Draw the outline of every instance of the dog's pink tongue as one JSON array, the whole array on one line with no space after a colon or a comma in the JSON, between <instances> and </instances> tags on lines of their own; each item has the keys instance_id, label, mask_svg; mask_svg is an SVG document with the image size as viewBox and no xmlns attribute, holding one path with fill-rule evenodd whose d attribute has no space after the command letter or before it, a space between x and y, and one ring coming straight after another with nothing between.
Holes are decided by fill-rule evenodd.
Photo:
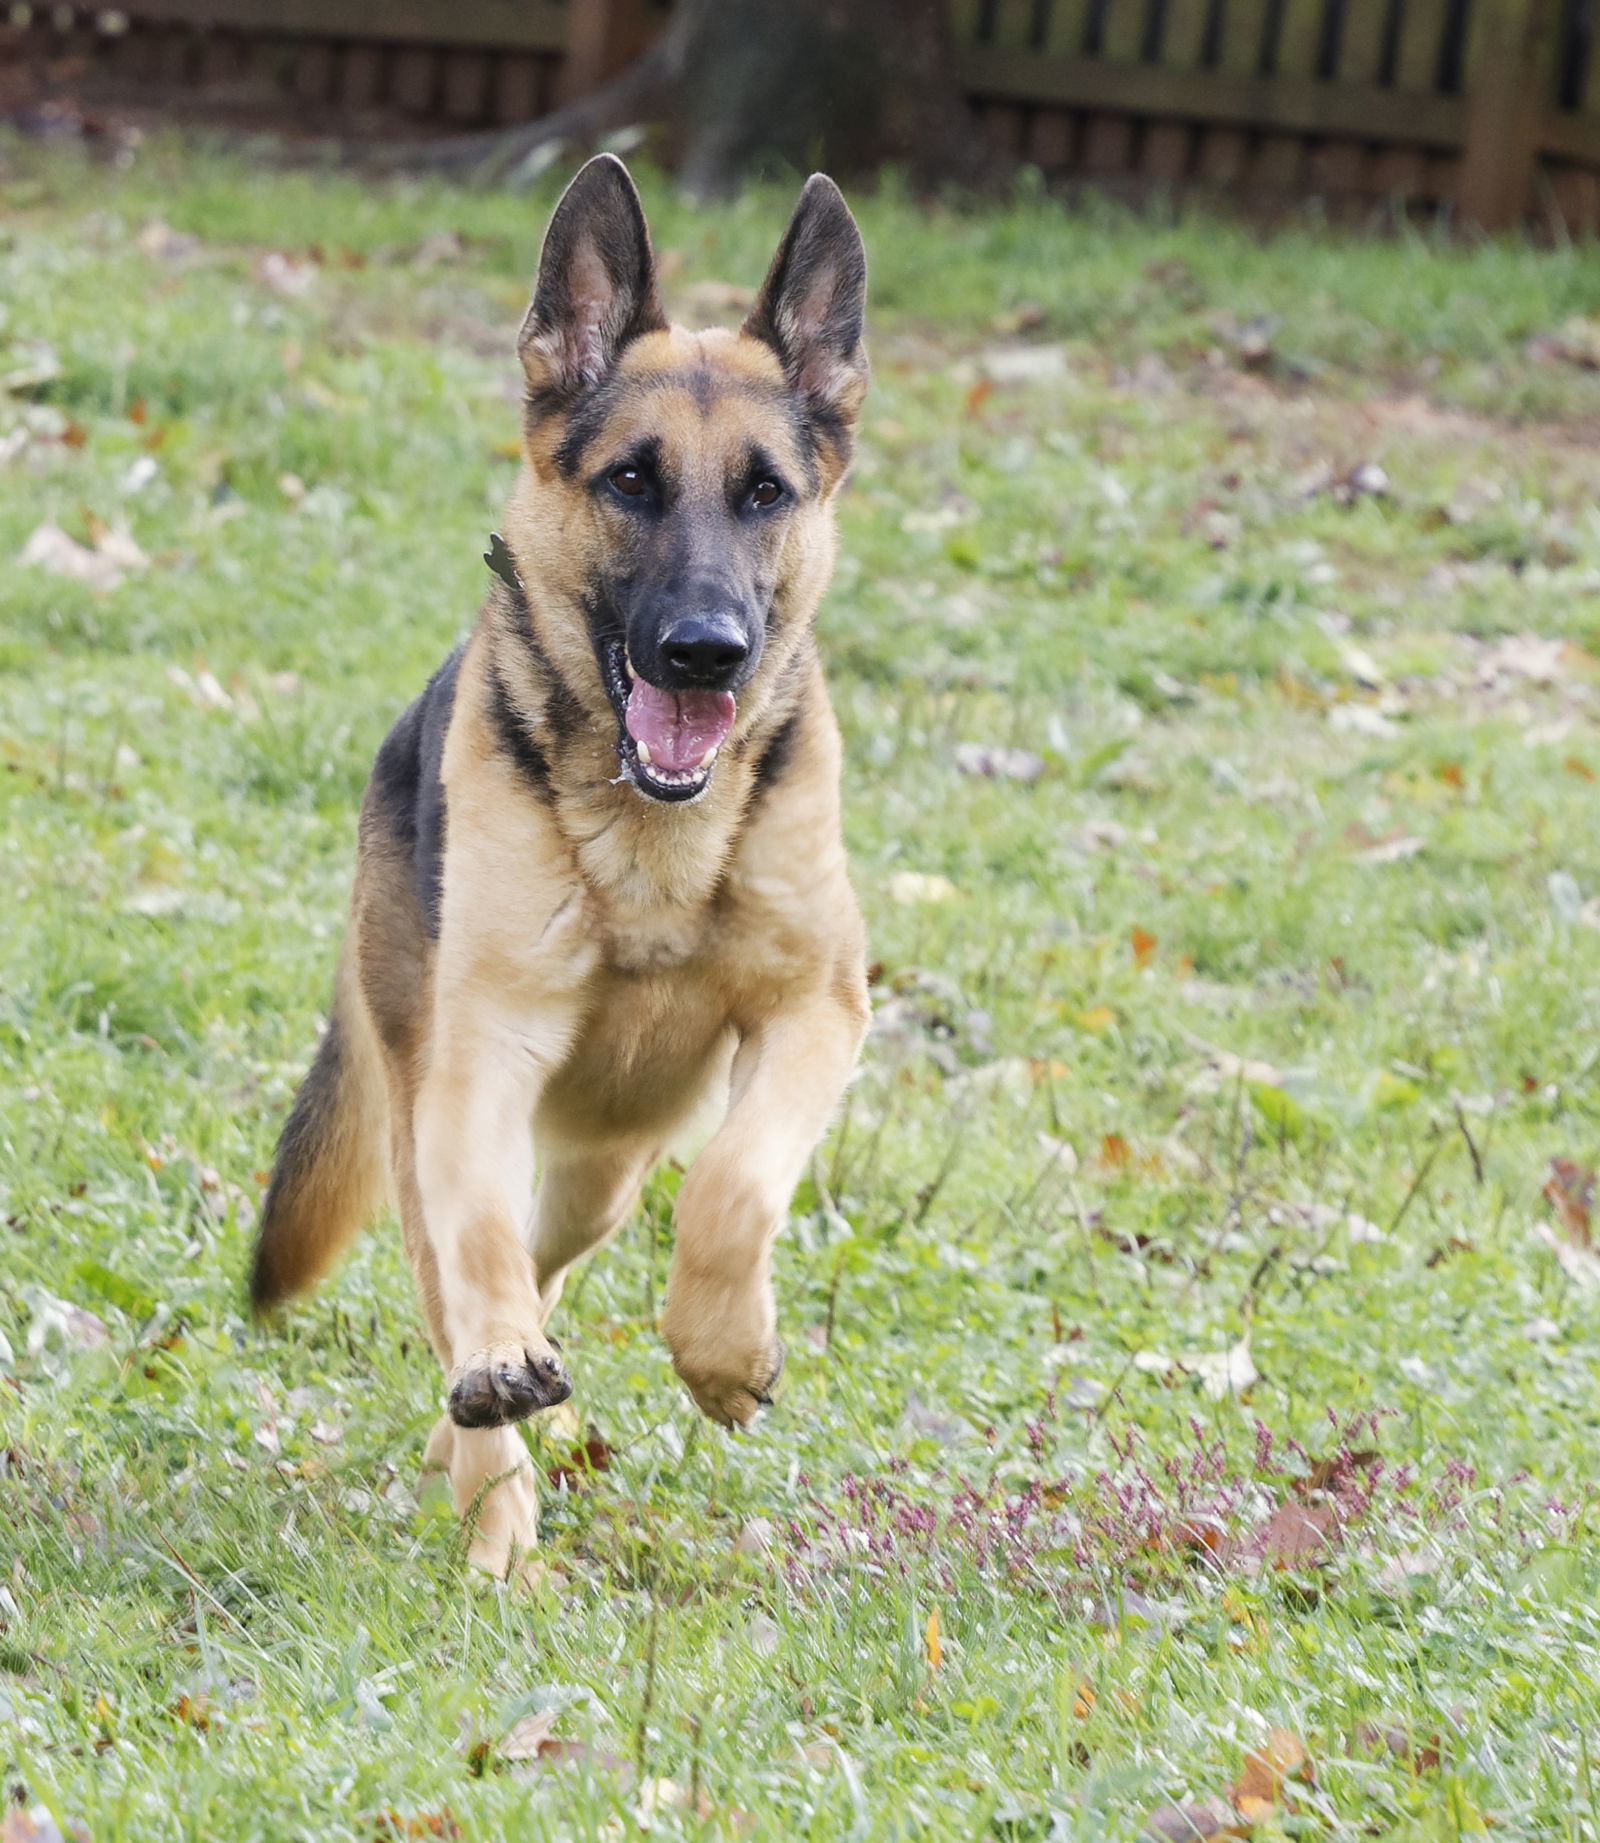
<instances>
[{"instance_id":1,"label":"dog's pink tongue","mask_svg":"<svg viewBox=\"0 0 1600 1843\"><path fill-rule=\"evenodd\" d=\"M731 730L736 709L734 696L723 691L664 691L635 677L626 709L626 728L635 741L647 746L652 764L675 771L696 768L709 750L721 744Z\"/></svg>"}]
</instances>

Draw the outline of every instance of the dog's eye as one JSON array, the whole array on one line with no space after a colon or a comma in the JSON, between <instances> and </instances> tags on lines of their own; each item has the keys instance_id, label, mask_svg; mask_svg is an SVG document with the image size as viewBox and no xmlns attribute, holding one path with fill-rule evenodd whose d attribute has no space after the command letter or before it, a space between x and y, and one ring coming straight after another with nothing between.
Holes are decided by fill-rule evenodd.
<instances>
[{"instance_id":1,"label":"dog's eye","mask_svg":"<svg viewBox=\"0 0 1600 1843\"><path fill-rule=\"evenodd\" d=\"M750 498L755 505L765 508L774 504L783 496L783 488L777 481L770 479L763 479L752 488Z\"/></svg>"},{"instance_id":2,"label":"dog's eye","mask_svg":"<svg viewBox=\"0 0 1600 1843\"><path fill-rule=\"evenodd\" d=\"M638 497L645 493L647 485L645 475L640 469L630 466L616 468L609 476L610 482L617 491L628 497Z\"/></svg>"}]
</instances>

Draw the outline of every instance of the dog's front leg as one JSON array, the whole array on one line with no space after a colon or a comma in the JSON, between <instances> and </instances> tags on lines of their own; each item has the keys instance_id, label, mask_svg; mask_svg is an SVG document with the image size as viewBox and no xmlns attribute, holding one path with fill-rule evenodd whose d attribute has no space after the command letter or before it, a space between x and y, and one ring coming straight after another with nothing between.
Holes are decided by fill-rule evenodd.
<instances>
[{"instance_id":1,"label":"dog's front leg","mask_svg":"<svg viewBox=\"0 0 1600 1843\"><path fill-rule=\"evenodd\" d=\"M536 1542L539 1498L526 1450L513 1422L564 1399L572 1392L566 1369L543 1332L545 1313L519 1229L528 1209L533 1171L532 1117L561 1023L555 1016L522 1024L456 1003L447 1013L412 1113L417 1201L431 1261L430 1316L447 1370L449 1413L433 1430L424 1464L447 1470L457 1511L470 1522L469 1560L498 1577Z\"/></svg>"},{"instance_id":2,"label":"dog's front leg","mask_svg":"<svg viewBox=\"0 0 1600 1843\"><path fill-rule=\"evenodd\" d=\"M572 1388L564 1367L543 1331L545 1314L520 1230L528 1211L533 1171L532 1116L551 1061L547 1050L566 1034L564 1019L512 1020L455 1007L418 1092L414 1121L418 1185L426 1231L436 1265L439 1318L448 1349L450 1417L460 1428L500 1427L567 1398Z\"/></svg>"},{"instance_id":3,"label":"dog's front leg","mask_svg":"<svg viewBox=\"0 0 1600 1843\"><path fill-rule=\"evenodd\" d=\"M678 1372L703 1412L723 1425L747 1424L766 1401L782 1364L770 1278L771 1246L787 1215L793 1191L854 1067L868 1016L865 995L821 993L746 1034L735 1058L729 1112L683 1182L676 1205L676 1243L662 1325Z\"/></svg>"}]
</instances>

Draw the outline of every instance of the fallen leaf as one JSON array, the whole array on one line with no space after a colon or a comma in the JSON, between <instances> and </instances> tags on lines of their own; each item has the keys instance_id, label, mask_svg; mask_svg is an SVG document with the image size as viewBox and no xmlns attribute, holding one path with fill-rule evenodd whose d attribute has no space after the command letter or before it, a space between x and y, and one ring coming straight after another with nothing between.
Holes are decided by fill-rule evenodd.
<instances>
[{"instance_id":1,"label":"fallen leaf","mask_svg":"<svg viewBox=\"0 0 1600 1843\"><path fill-rule=\"evenodd\" d=\"M1154 956L1158 943L1157 937L1136 925L1131 929L1130 940L1136 966L1142 968L1148 965Z\"/></svg>"},{"instance_id":2,"label":"fallen leaf","mask_svg":"<svg viewBox=\"0 0 1600 1843\"><path fill-rule=\"evenodd\" d=\"M1426 839L1413 835L1398 832L1353 853L1353 862L1369 865L1384 865L1405 860L1426 850Z\"/></svg>"},{"instance_id":3,"label":"fallen leaf","mask_svg":"<svg viewBox=\"0 0 1600 1843\"><path fill-rule=\"evenodd\" d=\"M1330 1560L1337 1535L1337 1519L1333 1508L1323 1505L1308 1506L1287 1500L1274 1511L1257 1536L1263 1558L1278 1570L1293 1570L1324 1565Z\"/></svg>"},{"instance_id":4,"label":"fallen leaf","mask_svg":"<svg viewBox=\"0 0 1600 1843\"><path fill-rule=\"evenodd\" d=\"M943 1659L943 1651L940 1633L940 1616L938 1607L934 1607L929 1614L925 1630L925 1648L930 1669L936 1671L941 1667Z\"/></svg>"},{"instance_id":5,"label":"fallen leaf","mask_svg":"<svg viewBox=\"0 0 1600 1843\"><path fill-rule=\"evenodd\" d=\"M1043 757L1028 749L964 742L955 745L953 755L956 765L961 772L978 777L1013 780L1027 784L1037 780L1047 768Z\"/></svg>"},{"instance_id":6,"label":"fallen leaf","mask_svg":"<svg viewBox=\"0 0 1600 1843\"><path fill-rule=\"evenodd\" d=\"M1383 1717L1376 1720L1364 1720L1356 1726L1357 1744L1370 1751L1385 1750L1394 1757L1405 1762L1411 1771L1418 1774L1438 1770L1442 1762L1441 1736L1436 1733L1418 1741L1408 1728L1393 1718Z\"/></svg>"},{"instance_id":7,"label":"fallen leaf","mask_svg":"<svg viewBox=\"0 0 1600 1843\"><path fill-rule=\"evenodd\" d=\"M1220 1798L1208 1798L1201 1801L1182 1804L1172 1803L1161 1806L1146 1818L1141 1837L1156 1843L1192 1843L1196 1839L1245 1836L1251 1828L1231 1803Z\"/></svg>"},{"instance_id":8,"label":"fallen leaf","mask_svg":"<svg viewBox=\"0 0 1600 1843\"><path fill-rule=\"evenodd\" d=\"M459 1838L463 1833L447 1807L438 1812L403 1815L391 1811L375 1814L373 1821L373 1839L408 1838Z\"/></svg>"},{"instance_id":9,"label":"fallen leaf","mask_svg":"<svg viewBox=\"0 0 1600 1843\"><path fill-rule=\"evenodd\" d=\"M180 232L160 219L153 219L142 228L135 240L137 249L148 259L176 266L185 265L200 251L202 241L195 234Z\"/></svg>"},{"instance_id":10,"label":"fallen leaf","mask_svg":"<svg viewBox=\"0 0 1600 1843\"><path fill-rule=\"evenodd\" d=\"M540 1759L555 1746L554 1731L561 1711L550 1709L539 1711L520 1720L508 1732L493 1751L506 1760L514 1762Z\"/></svg>"},{"instance_id":11,"label":"fallen leaf","mask_svg":"<svg viewBox=\"0 0 1600 1843\"><path fill-rule=\"evenodd\" d=\"M1558 1264L1571 1280L1586 1290L1600 1288L1600 1257L1589 1249L1579 1246L1548 1224L1543 1222L1533 1224L1533 1233L1549 1247Z\"/></svg>"},{"instance_id":12,"label":"fallen leaf","mask_svg":"<svg viewBox=\"0 0 1600 1843\"><path fill-rule=\"evenodd\" d=\"M980 374L993 384L1010 384L1030 382L1064 376L1068 369L1067 346L1060 344L1031 345L994 348L978 353L976 361Z\"/></svg>"},{"instance_id":13,"label":"fallen leaf","mask_svg":"<svg viewBox=\"0 0 1600 1843\"><path fill-rule=\"evenodd\" d=\"M17 559L20 565L41 568L64 577L80 581L104 593L119 587L127 575L144 569L149 559L128 534L102 529L102 540L91 549L79 543L57 525L47 523L34 528Z\"/></svg>"},{"instance_id":14,"label":"fallen leaf","mask_svg":"<svg viewBox=\"0 0 1600 1843\"><path fill-rule=\"evenodd\" d=\"M1081 1722L1087 1722L1094 1709L1097 1698L1095 1689L1087 1678L1080 1678L1075 1686L1073 1694L1072 1713L1075 1719Z\"/></svg>"},{"instance_id":15,"label":"fallen leaf","mask_svg":"<svg viewBox=\"0 0 1600 1843\"><path fill-rule=\"evenodd\" d=\"M573 1445L565 1458L554 1461L547 1466L546 1474L552 1484L563 1485L570 1490L588 1485L596 1475L609 1469L613 1449L592 1427L586 1439Z\"/></svg>"},{"instance_id":16,"label":"fallen leaf","mask_svg":"<svg viewBox=\"0 0 1600 1843\"><path fill-rule=\"evenodd\" d=\"M193 1697L183 1693L172 1706L169 1712L175 1720L193 1727L202 1732L208 1731L211 1726L211 1707L210 1698L203 1694Z\"/></svg>"},{"instance_id":17,"label":"fallen leaf","mask_svg":"<svg viewBox=\"0 0 1600 1843\"><path fill-rule=\"evenodd\" d=\"M1178 1365L1185 1373L1198 1377L1206 1394L1214 1399L1221 1399L1230 1394L1244 1394L1260 1377L1251 1357L1247 1337L1224 1351L1194 1354L1178 1358Z\"/></svg>"},{"instance_id":18,"label":"fallen leaf","mask_svg":"<svg viewBox=\"0 0 1600 1843\"><path fill-rule=\"evenodd\" d=\"M959 898L959 891L949 879L941 875L911 871L900 871L889 878L889 894L895 902L904 905L949 903Z\"/></svg>"},{"instance_id":19,"label":"fallen leaf","mask_svg":"<svg viewBox=\"0 0 1600 1843\"><path fill-rule=\"evenodd\" d=\"M281 251L271 250L260 256L253 267L256 279L277 294L290 299L304 297L314 285L320 271L315 261L295 257Z\"/></svg>"},{"instance_id":20,"label":"fallen leaf","mask_svg":"<svg viewBox=\"0 0 1600 1843\"><path fill-rule=\"evenodd\" d=\"M1127 1166L1132 1156L1132 1149L1127 1139L1119 1133L1111 1132L1102 1135L1100 1147L1100 1163L1111 1168L1121 1168Z\"/></svg>"},{"instance_id":21,"label":"fallen leaf","mask_svg":"<svg viewBox=\"0 0 1600 1843\"><path fill-rule=\"evenodd\" d=\"M978 414L993 391L994 385L992 378L982 375L970 388L965 399L965 409L969 416Z\"/></svg>"},{"instance_id":22,"label":"fallen leaf","mask_svg":"<svg viewBox=\"0 0 1600 1843\"><path fill-rule=\"evenodd\" d=\"M10 1805L0 1820L0 1843L90 1843L89 1833L80 1825L69 1822L65 1834L42 1804L26 1810L20 1805Z\"/></svg>"},{"instance_id":23,"label":"fallen leaf","mask_svg":"<svg viewBox=\"0 0 1600 1843\"><path fill-rule=\"evenodd\" d=\"M444 230L431 233L422 239L411 258L411 267L416 270L426 270L434 267L459 261L465 253L465 241L459 232L452 230Z\"/></svg>"},{"instance_id":24,"label":"fallen leaf","mask_svg":"<svg viewBox=\"0 0 1600 1843\"><path fill-rule=\"evenodd\" d=\"M1303 1741L1291 1730L1277 1727L1270 1729L1261 1747L1246 1753L1241 1773L1231 1789L1231 1795L1242 1813L1264 1816L1281 1800L1285 1783L1291 1780L1308 1780L1311 1772L1309 1757Z\"/></svg>"},{"instance_id":25,"label":"fallen leaf","mask_svg":"<svg viewBox=\"0 0 1600 1843\"><path fill-rule=\"evenodd\" d=\"M1550 1159L1551 1176L1543 1187L1543 1194L1552 1206L1561 1227L1574 1246L1588 1250L1592 1245L1592 1212L1595 1200L1596 1171L1582 1167L1570 1159L1558 1157Z\"/></svg>"},{"instance_id":26,"label":"fallen leaf","mask_svg":"<svg viewBox=\"0 0 1600 1843\"><path fill-rule=\"evenodd\" d=\"M734 1546L736 1552L755 1555L767 1553L772 1549L775 1537L775 1530L770 1518L754 1517L747 1520L735 1541Z\"/></svg>"},{"instance_id":27,"label":"fallen leaf","mask_svg":"<svg viewBox=\"0 0 1600 1843\"><path fill-rule=\"evenodd\" d=\"M1568 755L1561 764L1566 771L1592 783L1596 778L1596 771L1577 755Z\"/></svg>"}]
</instances>

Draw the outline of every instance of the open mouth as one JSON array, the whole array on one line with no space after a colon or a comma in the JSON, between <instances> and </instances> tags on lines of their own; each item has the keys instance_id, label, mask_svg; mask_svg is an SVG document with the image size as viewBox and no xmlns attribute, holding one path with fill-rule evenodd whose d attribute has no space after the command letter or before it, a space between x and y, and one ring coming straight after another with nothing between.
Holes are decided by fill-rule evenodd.
<instances>
[{"instance_id":1,"label":"open mouth","mask_svg":"<svg viewBox=\"0 0 1600 1843\"><path fill-rule=\"evenodd\" d=\"M621 641L607 641L603 651L603 670L607 690L619 720L618 750L624 773L644 795L663 802L692 800L708 786L719 750L731 730L737 709L731 693L708 690L668 690L653 686L633 672Z\"/></svg>"}]
</instances>

